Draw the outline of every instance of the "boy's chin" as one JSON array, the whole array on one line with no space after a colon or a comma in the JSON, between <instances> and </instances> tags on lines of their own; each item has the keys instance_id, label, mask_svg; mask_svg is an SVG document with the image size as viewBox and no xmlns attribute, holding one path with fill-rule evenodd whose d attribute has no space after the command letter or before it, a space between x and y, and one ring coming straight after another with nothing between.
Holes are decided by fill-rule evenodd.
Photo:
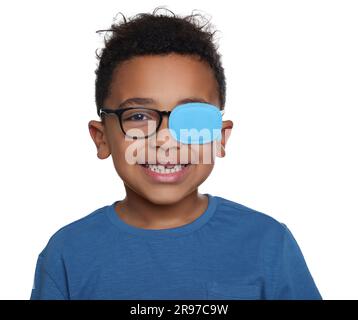
<instances>
[{"instance_id":1,"label":"boy's chin","mask_svg":"<svg viewBox=\"0 0 358 320\"><path fill-rule=\"evenodd\" d=\"M149 194L146 192L141 196L143 196L149 201L154 204L159 205L171 205L176 203L182 200L187 194L176 189L174 190L169 190L166 188L159 188L163 190L153 190L153 192Z\"/></svg>"}]
</instances>

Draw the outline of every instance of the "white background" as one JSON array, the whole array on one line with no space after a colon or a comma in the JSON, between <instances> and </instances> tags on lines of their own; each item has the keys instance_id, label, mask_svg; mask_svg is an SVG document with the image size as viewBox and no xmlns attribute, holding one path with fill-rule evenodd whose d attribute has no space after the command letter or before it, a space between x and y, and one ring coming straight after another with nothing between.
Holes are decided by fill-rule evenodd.
<instances>
[{"instance_id":1,"label":"white background","mask_svg":"<svg viewBox=\"0 0 358 320\"><path fill-rule=\"evenodd\" d=\"M194 8L207 15L219 31L217 38L227 78L227 99L225 119L234 120L234 129L227 147L227 158L219 159L212 175L202 186L200 191L222 196L268 214L287 225L299 243L318 288L325 299L357 299L358 278L357 274L358 156L357 146L358 128L358 1L266 1L145 1L2 1L0 5L1 58L0 81L1 86L0 247L0 299L28 299L31 291L36 260L51 235L61 227L101 207L124 197L124 189L114 170L111 159L101 161L96 158L96 152L88 132L87 124L90 119L97 119L94 94L95 49L103 46L103 36L96 35L95 30L109 28L115 15L121 10L127 17L140 12L150 12L159 5L165 5L178 14L190 14Z\"/></svg>"}]
</instances>

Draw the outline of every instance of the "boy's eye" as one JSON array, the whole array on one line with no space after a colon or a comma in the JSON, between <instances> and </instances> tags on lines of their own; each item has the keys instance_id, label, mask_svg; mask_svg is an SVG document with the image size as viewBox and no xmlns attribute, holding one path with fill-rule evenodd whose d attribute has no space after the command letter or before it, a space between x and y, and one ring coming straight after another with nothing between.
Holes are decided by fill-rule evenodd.
<instances>
[{"instance_id":1,"label":"boy's eye","mask_svg":"<svg viewBox=\"0 0 358 320\"><path fill-rule=\"evenodd\" d=\"M128 110L126 111L125 111L122 117L122 120L125 121L141 121L156 120L157 116L155 112L151 111L135 110Z\"/></svg>"},{"instance_id":2,"label":"boy's eye","mask_svg":"<svg viewBox=\"0 0 358 320\"><path fill-rule=\"evenodd\" d=\"M128 121L129 120L136 121L147 120L147 118L145 114L141 114L140 113L132 115L127 119L124 119Z\"/></svg>"}]
</instances>

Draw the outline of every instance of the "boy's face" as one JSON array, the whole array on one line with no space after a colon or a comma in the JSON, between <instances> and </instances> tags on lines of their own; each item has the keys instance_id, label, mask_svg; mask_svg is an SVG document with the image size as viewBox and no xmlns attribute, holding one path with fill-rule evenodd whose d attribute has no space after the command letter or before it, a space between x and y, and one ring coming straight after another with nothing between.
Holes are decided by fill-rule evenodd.
<instances>
[{"instance_id":1,"label":"boy's face","mask_svg":"<svg viewBox=\"0 0 358 320\"><path fill-rule=\"evenodd\" d=\"M222 132L222 140L200 145L184 145L172 138L168 130L168 117L164 116L158 134L153 138L145 139L141 141L128 139L120 128L119 121L116 115L106 115L104 123L97 121L90 121L89 126L91 135L97 147L98 157L102 159L112 155L115 168L125 185L126 190L134 192L155 204L171 204L179 201L197 189L200 184L205 181L213 169L215 158L215 152L212 157L213 148L216 147L216 156L224 157L224 148L233 125L232 121L223 121ZM168 55L159 55L135 57L122 63L115 69L110 92L103 107L115 110L125 100L136 97L153 99L153 103L144 104L141 106L160 110L171 110L185 99L191 99L220 106L217 84L212 71L208 65L194 57L175 54ZM147 156L146 162L148 162L148 153L156 155L156 163L167 162L178 164L183 163L190 163L180 171L168 178L149 169L138 163L132 164L127 161L126 155L135 142L138 155L144 151ZM132 103L122 107L129 107L138 106L138 103ZM184 151L188 154L188 160L181 156ZM205 159L211 158L210 164Z\"/></svg>"}]
</instances>

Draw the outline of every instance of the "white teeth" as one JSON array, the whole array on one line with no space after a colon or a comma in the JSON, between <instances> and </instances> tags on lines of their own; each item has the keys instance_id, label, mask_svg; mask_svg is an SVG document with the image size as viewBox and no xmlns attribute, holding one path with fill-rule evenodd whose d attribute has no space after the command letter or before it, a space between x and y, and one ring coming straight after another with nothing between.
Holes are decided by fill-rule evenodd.
<instances>
[{"instance_id":1,"label":"white teeth","mask_svg":"<svg viewBox=\"0 0 358 320\"><path fill-rule=\"evenodd\" d=\"M176 165L172 168L165 168L165 166L163 165L156 165L150 164L146 166L152 171L159 173L163 173L165 174L177 172L181 171L184 167L184 165Z\"/></svg>"}]
</instances>

